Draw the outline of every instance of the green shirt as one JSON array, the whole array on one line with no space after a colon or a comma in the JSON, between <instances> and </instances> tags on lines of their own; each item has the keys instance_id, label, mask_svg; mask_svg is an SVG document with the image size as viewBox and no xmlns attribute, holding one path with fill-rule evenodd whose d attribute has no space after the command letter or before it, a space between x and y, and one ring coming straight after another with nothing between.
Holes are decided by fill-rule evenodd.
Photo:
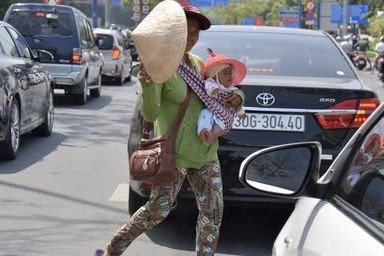
<instances>
[{"instance_id":1,"label":"green shirt","mask_svg":"<svg viewBox=\"0 0 384 256\"><path fill-rule=\"evenodd\" d=\"M142 99L141 112L142 116L147 120L154 123L154 129L156 137L166 134L170 129L177 115L186 96L187 91L187 87L186 83L176 71L169 80L161 84L157 84L153 82L147 83L141 79L142 89L141 95ZM218 140L208 146L202 142L197 133L197 125L199 114L204 105L198 96L192 91L190 100L183 120L180 126L175 143L176 167L183 168L200 168L208 162L218 159L217 151L218 147ZM199 73L203 64L202 60L197 56L189 54L192 63L195 70ZM244 103L244 93L240 90L233 91L240 96Z\"/></svg>"}]
</instances>

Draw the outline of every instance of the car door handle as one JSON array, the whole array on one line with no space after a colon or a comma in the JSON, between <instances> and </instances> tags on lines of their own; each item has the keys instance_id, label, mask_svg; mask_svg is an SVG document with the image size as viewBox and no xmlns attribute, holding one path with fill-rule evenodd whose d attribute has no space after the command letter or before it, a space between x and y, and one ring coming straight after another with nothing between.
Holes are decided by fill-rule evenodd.
<instances>
[{"instance_id":1,"label":"car door handle","mask_svg":"<svg viewBox=\"0 0 384 256\"><path fill-rule=\"evenodd\" d=\"M21 69L19 68L14 68L14 73L18 75L21 73Z\"/></svg>"},{"instance_id":2,"label":"car door handle","mask_svg":"<svg viewBox=\"0 0 384 256\"><path fill-rule=\"evenodd\" d=\"M294 240L290 237L285 237L284 239L284 243L286 247L287 249L293 241Z\"/></svg>"}]
</instances>

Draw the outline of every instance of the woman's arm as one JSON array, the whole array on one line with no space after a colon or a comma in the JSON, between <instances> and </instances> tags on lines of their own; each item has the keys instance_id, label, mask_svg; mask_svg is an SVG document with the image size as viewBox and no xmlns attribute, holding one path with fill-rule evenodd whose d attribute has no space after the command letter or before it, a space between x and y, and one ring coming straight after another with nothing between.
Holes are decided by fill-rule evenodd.
<instances>
[{"instance_id":1,"label":"woman's arm","mask_svg":"<svg viewBox=\"0 0 384 256\"><path fill-rule=\"evenodd\" d=\"M163 84L159 84L152 81L148 75L144 71L144 75L139 73L138 78L140 82L141 88L141 100L142 98L140 112L144 119L150 122L154 122L157 118L160 112L161 93L163 88Z\"/></svg>"},{"instance_id":2,"label":"woman's arm","mask_svg":"<svg viewBox=\"0 0 384 256\"><path fill-rule=\"evenodd\" d=\"M234 92L226 97L227 106L233 108L235 108L237 112L244 104L245 95L243 91L239 89L236 89L232 91Z\"/></svg>"}]
</instances>

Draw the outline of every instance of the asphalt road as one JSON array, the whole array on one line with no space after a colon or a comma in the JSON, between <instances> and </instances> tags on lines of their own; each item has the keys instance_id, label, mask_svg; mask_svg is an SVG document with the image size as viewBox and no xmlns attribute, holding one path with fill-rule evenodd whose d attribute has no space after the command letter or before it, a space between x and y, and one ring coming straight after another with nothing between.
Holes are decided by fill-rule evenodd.
<instances>
[{"instance_id":1,"label":"asphalt road","mask_svg":"<svg viewBox=\"0 0 384 256\"><path fill-rule=\"evenodd\" d=\"M133 81L122 86L108 85L103 86L101 98L90 98L88 103L83 106L74 105L71 99L63 95L57 95L54 132L49 138L38 138L28 135L22 137L21 150L17 160L9 162L0 161L0 256L91 256L96 249L104 246L120 226L128 219L127 208L127 181L128 177L127 164L126 143L132 111L136 97L137 84ZM217 256L242 255L247 256L262 255L270 255L273 241L287 217L287 212L282 212L254 209L240 210L226 207ZM124 255L194 256L195 215L180 213L168 219L146 234L141 235L128 249ZM376 76L368 72L361 72L361 76L366 84L377 91L380 98L384 99L383 86Z\"/></svg>"}]
</instances>

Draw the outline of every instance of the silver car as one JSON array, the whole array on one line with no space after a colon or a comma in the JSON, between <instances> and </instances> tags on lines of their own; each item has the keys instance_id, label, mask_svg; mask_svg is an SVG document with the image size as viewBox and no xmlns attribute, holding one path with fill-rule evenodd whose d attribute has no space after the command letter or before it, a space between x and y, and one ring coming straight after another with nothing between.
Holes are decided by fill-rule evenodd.
<instances>
[{"instance_id":1,"label":"silver car","mask_svg":"<svg viewBox=\"0 0 384 256\"><path fill-rule=\"evenodd\" d=\"M130 47L127 42L124 38L123 34L118 30L112 29L98 28L94 28L93 31L99 48L103 55L104 61L102 72L102 76L103 80L115 80L120 86L126 81L130 81L131 77L130 73L130 69L132 65L132 59L130 51Z\"/></svg>"}]
</instances>

